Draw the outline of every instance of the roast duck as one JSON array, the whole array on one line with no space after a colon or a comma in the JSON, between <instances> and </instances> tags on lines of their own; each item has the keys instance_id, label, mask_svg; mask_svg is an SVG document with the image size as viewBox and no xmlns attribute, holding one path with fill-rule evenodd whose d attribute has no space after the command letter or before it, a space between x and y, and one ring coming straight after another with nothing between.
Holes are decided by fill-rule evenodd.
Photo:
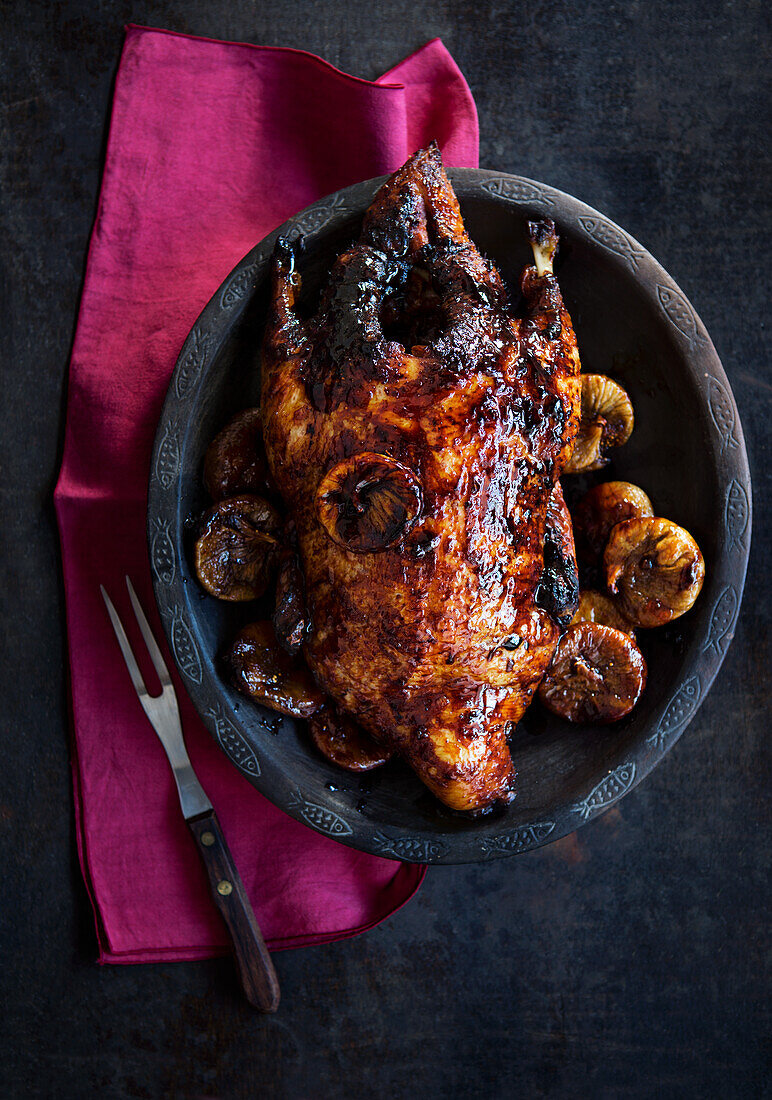
<instances>
[{"instance_id":1,"label":"roast duck","mask_svg":"<svg viewBox=\"0 0 772 1100\"><path fill-rule=\"evenodd\" d=\"M295 529L298 568L284 570L284 600L300 607L298 643L318 689L384 747L402 757L438 799L455 810L481 811L512 798L516 779L506 737L533 698L578 596L572 531L558 479L571 453L580 415L580 364L574 332L552 269L558 239L551 221L528 223L535 264L521 273L522 302L512 304L500 273L469 239L437 146L415 155L381 187L368 211L358 241L335 260L313 316L304 319L297 307L301 281L294 246L280 239L273 258L271 301L262 354L262 431L271 478Z\"/></svg>"}]
</instances>

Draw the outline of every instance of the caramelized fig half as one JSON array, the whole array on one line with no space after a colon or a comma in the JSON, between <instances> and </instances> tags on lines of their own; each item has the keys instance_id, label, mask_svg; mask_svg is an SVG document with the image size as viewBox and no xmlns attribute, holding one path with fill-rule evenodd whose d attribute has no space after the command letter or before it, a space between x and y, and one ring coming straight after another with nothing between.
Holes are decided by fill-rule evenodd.
<instances>
[{"instance_id":1,"label":"caramelized fig half","mask_svg":"<svg viewBox=\"0 0 772 1100\"><path fill-rule=\"evenodd\" d=\"M596 590L587 589L580 591L578 607L570 625L575 625L581 622L599 623L622 631L631 637L635 637L633 624L628 620L611 597Z\"/></svg>"},{"instance_id":2,"label":"caramelized fig half","mask_svg":"<svg viewBox=\"0 0 772 1100\"><path fill-rule=\"evenodd\" d=\"M633 428L634 420L632 404L625 390L617 383L604 375L582 374L581 419L572 454L565 468L566 473L581 473L599 469L606 465L605 449L620 446L628 440Z\"/></svg>"},{"instance_id":3,"label":"caramelized fig half","mask_svg":"<svg viewBox=\"0 0 772 1100\"><path fill-rule=\"evenodd\" d=\"M422 491L416 475L408 468L389 456L371 452L362 452L343 459L326 472L317 491L317 515L331 539L345 549L360 553L378 551L392 546L410 530L420 514L422 506Z\"/></svg>"},{"instance_id":4,"label":"caramelized fig half","mask_svg":"<svg viewBox=\"0 0 772 1100\"><path fill-rule=\"evenodd\" d=\"M261 498L248 494L217 503L204 517L202 532L196 542L194 554L196 573L201 584L212 596L229 601L243 601L259 598L265 591L276 563L282 521L271 505Z\"/></svg>"},{"instance_id":5,"label":"caramelized fig half","mask_svg":"<svg viewBox=\"0 0 772 1100\"><path fill-rule=\"evenodd\" d=\"M329 706L325 706L312 717L309 724L310 732L315 745L324 756L333 763L346 770L356 772L369 771L386 763L392 755L391 751L380 746L366 732L347 716L341 714Z\"/></svg>"},{"instance_id":6,"label":"caramelized fig half","mask_svg":"<svg viewBox=\"0 0 772 1100\"><path fill-rule=\"evenodd\" d=\"M695 541L686 530L666 519L655 517L645 517L621 522L611 530L604 554L604 570L609 591L619 595L623 611L632 622L642 627L656 627L679 617L691 608L701 590L705 574L704 559Z\"/></svg>"},{"instance_id":7,"label":"caramelized fig half","mask_svg":"<svg viewBox=\"0 0 772 1100\"><path fill-rule=\"evenodd\" d=\"M610 481L596 486L587 492L576 507L573 516L577 551L581 559L589 564L594 564L601 556L611 530L616 524L628 519L654 515L650 499L644 491L634 484L623 481Z\"/></svg>"},{"instance_id":8,"label":"caramelized fig half","mask_svg":"<svg viewBox=\"0 0 772 1100\"><path fill-rule=\"evenodd\" d=\"M266 620L248 625L242 629L224 656L225 663L229 666L236 688L249 698L283 714L305 718L311 717L323 704L325 697L315 684L307 667L302 660L290 657L279 645L272 624Z\"/></svg>"},{"instance_id":9,"label":"caramelized fig half","mask_svg":"<svg viewBox=\"0 0 772 1100\"><path fill-rule=\"evenodd\" d=\"M242 493L265 492L270 486L270 478L266 461L263 454L261 413L259 408L249 408L236 415L216 436L206 452L203 475L204 484L211 497L217 501Z\"/></svg>"},{"instance_id":10,"label":"caramelized fig half","mask_svg":"<svg viewBox=\"0 0 772 1100\"><path fill-rule=\"evenodd\" d=\"M631 711L637 701L646 682L646 662L634 641L626 634L611 627L592 622L583 622L569 628L560 640L550 665L538 689L539 699L551 712L572 722L608 724L621 719Z\"/></svg>"}]
</instances>

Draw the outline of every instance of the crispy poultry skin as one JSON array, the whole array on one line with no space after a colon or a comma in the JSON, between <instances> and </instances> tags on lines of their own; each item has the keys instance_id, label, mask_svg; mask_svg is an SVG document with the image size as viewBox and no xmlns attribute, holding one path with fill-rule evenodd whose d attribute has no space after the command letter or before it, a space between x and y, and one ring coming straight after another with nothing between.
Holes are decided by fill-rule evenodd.
<instances>
[{"instance_id":1,"label":"crispy poultry skin","mask_svg":"<svg viewBox=\"0 0 772 1100\"><path fill-rule=\"evenodd\" d=\"M579 605L579 579L571 515L565 502L559 480L555 485L547 507L543 555L544 569L535 596L536 602L548 612L563 629L569 624Z\"/></svg>"},{"instance_id":2,"label":"crispy poultry skin","mask_svg":"<svg viewBox=\"0 0 772 1100\"><path fill-rule=\"evenodd\" d=\"M574 333L551 267L557 240L552 223L530 224L536 264L522 272L525 317L513 317L502 278L468 238L436 145L415 155L382 186L365 217L360 239L335 262L314 317L303 322L294 310L300 283L291 246L279 241L274 257L272 299L263 349L262 405L265 447L272 475L295 523L311 622L303 652L319 685L378 740L401 754L427 786L453 810L480 810L513 797L514 771L506 739L510 723L518 721L543 676L560 635L555 619L535 601L543 571L547 504L572 447L579 417L579 361Z\"/></svg>"}]
</instances>

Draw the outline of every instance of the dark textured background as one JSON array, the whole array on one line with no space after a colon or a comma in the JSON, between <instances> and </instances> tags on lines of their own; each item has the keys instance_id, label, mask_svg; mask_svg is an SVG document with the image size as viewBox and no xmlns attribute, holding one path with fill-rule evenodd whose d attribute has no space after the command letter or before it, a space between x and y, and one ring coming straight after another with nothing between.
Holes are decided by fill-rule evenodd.
<instances>
[{"instance_id":1,"label":"dark textured background","mask_svg":"<svg viewBox=\"0 0 772 1100\"><path fill-rule=\"evenodd\" d=\"M447 1097L755 1097L765 1094L765 1044L769 1031L764 935L770 848L763 806L769 775L768 647L769 451L766 440L772 384L767 323L769 235L769 20L767 3L681 1L384 0L380 3L226 0L17 2L0 2L0 224L3 428L0 445L3 768L0 774L0 827L4 851L0 1055L2 1097ZM541 178L604 211L647 247L683 287L712 334L740 406L754 479L754 544L740 627L718 680L684 738L655 773L597 823L545 849L488 866L432 869L418 897L385 925L356 940L277 955L284 1000L277 1018L263 1019L244 1008L229 961L97 969L89 904L77 869L68 776L63 601L51 496L61 448L66 369L100 174L112 83L127 21L217 37L307 48L356 75L373 78L432 36L440 35L468 78L481 115L481 165Z\"/></svg>"}]
</instances>

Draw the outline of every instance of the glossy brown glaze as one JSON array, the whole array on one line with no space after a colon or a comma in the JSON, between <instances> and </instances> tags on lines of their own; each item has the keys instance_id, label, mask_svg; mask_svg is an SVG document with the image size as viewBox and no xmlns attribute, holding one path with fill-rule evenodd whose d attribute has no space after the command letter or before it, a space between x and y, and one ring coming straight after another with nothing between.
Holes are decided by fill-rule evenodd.
<instances>
[{"instance_id":1,"label":"glossy brown glaze","mask_svg":"<svg viewBox=\"0 0 772 1100\"><path fill-rule=\"evenodd\" d=\"M422 492L417 477L410 469L386 455L364 452L344 458L327 471L317 491L316 512L329 537L344 549L362 553L372 552L393 546L407 534L422 512Z\"/></svg>"},{"instance_id":2,"label":"glossy brown glaze","mask_svg":"<svg viewBox=\"0 0 772 1100\"><path fill-rule=\"evenodd\" d=\"M654 515L650 499L640 487L626 481L611 481L594 486L580 500L573 513L573 522L577 551L581 561L593 566L600 560L611 530L616 524L628 519Z\"/></svg>"},{"instance_id":3,"label":"glossy brown glaze","mask_svg":"<svg viewBox=\"0 0 772 1100\"><path fill-rule=\"evenodd\" d=\"M275 570L281 533L281 521L274 508L261 497L245 494L219 502L203 516L200 533L194 548L194 558L197 577L205 589L212 595L220 599L239 602L259 598L266 590Z\"/></svg>"},{"instance_id":4,"label":"glossy brown glaze","mask_svg":"<svg viewBox=\"0 0 772 1100\"><path fill-rule=\"evenodd\" d=\"M538 690L539 699L551 712L572 722L606 724L618 721L633 709L645 685L647 673L646 662L636 644L627 633L599 623L586 621L571 626L561 639Z\"/></svg>"},{"instance_id":5,"label":"glossy brown glaze","mask_svg":"<svg viewBox=\"0 0 772 1100\"><path fill-rule=\"evenodd\" d=\"M385 764L392 754L389 749L378 743L373 738L348 716L339 714L333 706L323 706L309 721L309 730L315 746L328 760L347 771L357 772L370 771Z\"/></svg>"},{"instance_id":6,"label":"glossy brown glaze","mask_svg":"<svg viewBox=\"0 0 772 1100\"><path fill-rule=\"evenodd\" d=\"M506 739L510 724L521 718L550 660L559 634L557 623L535 598L544 570L544 536L548 501L573 445L580 405L579 361L573 329L550 264L558 240L551 222L530 225L536 264L522 272L525 317L513 317L502 278L469 239L436 146L418 153L381 188L367 214L359 241L336 260L316 314L305 323L294 310L300 283L291 246L280 240L274 258L272 304L263 349L262 411L266 452L273 477L295 523L312 625L303 650L321 687L377 739L400 753L432 791L454 809L477 810L512 797L514 774ZM421 490L420 510L387 546L370 552L345 547L329 535L317 496L321 482L338 463L366 452L407 469ZM408 495L396 494L409 513Z\"/></svg>"},{"instance_id":7,"label":"glossy brown glaze","mask_svg":"<svg viewBox=\"0 0 772 1100\"><path fill-rule=\"evenodd\" d=\"M218 434L209 446L205 457L203 474L205 487L213 499L217 501L243 493L263 493L271 490L270 481L262 444L262 422L260 409L251 408L238 413Z\"/></svg>"},{"instance_id":8,"label":"glossy brown glaze","mask_svg":"<svg viewBox=\"0 0 772 1100\"><path fill-rule=\"evenodd\" d=\"M618 383L603 375L584 374L582 378L581 416L573 450L565 467L566 473L582 473L600 469L610 461L605 453L606 449L620 446L628 440L634 425L633 407L626 392Z\"/></svg>"},{"instance_id":9,"label":"glossy brown glaze","mask_svg":"<svg viewBox=\"0 0 772 1100\"><path fill-rule=\"evenodd\" d=\"M591 589L583 589L580 593L577 608L570 625L575 625L581 622L599 623L620 630L635 639L635 627L626 617L615 600L607 594Z\"/></svg>"},{"instance_id":10,"label":"glossy brown glaze","mask_svg":"<svg viewBox=\"0 0 772 1100\"><path fill-rule=\"evenodd\" d=\"M644 627L658 627L686 613L692 607L702 588L705 576L705 565L702 553L689 532L667 519L650 516L626 520L612 528L604 553L603 561L607 586L610 592L618 596L624 613L634 624Z\"/></svg>"},{"instance_id":11,"label":"glossy brown glaze","mask_svg":"<svg viewBox=\"0 0 772 1100\"><path fill-rule=\"evenodd\" d=\"M307 611L303 576L296 552L293 548L285 546L281 552L276 584L275 608L272 620L277 639L286 651L293 656L299 653L310 624Z\"/></svg>"}]
</instances>

